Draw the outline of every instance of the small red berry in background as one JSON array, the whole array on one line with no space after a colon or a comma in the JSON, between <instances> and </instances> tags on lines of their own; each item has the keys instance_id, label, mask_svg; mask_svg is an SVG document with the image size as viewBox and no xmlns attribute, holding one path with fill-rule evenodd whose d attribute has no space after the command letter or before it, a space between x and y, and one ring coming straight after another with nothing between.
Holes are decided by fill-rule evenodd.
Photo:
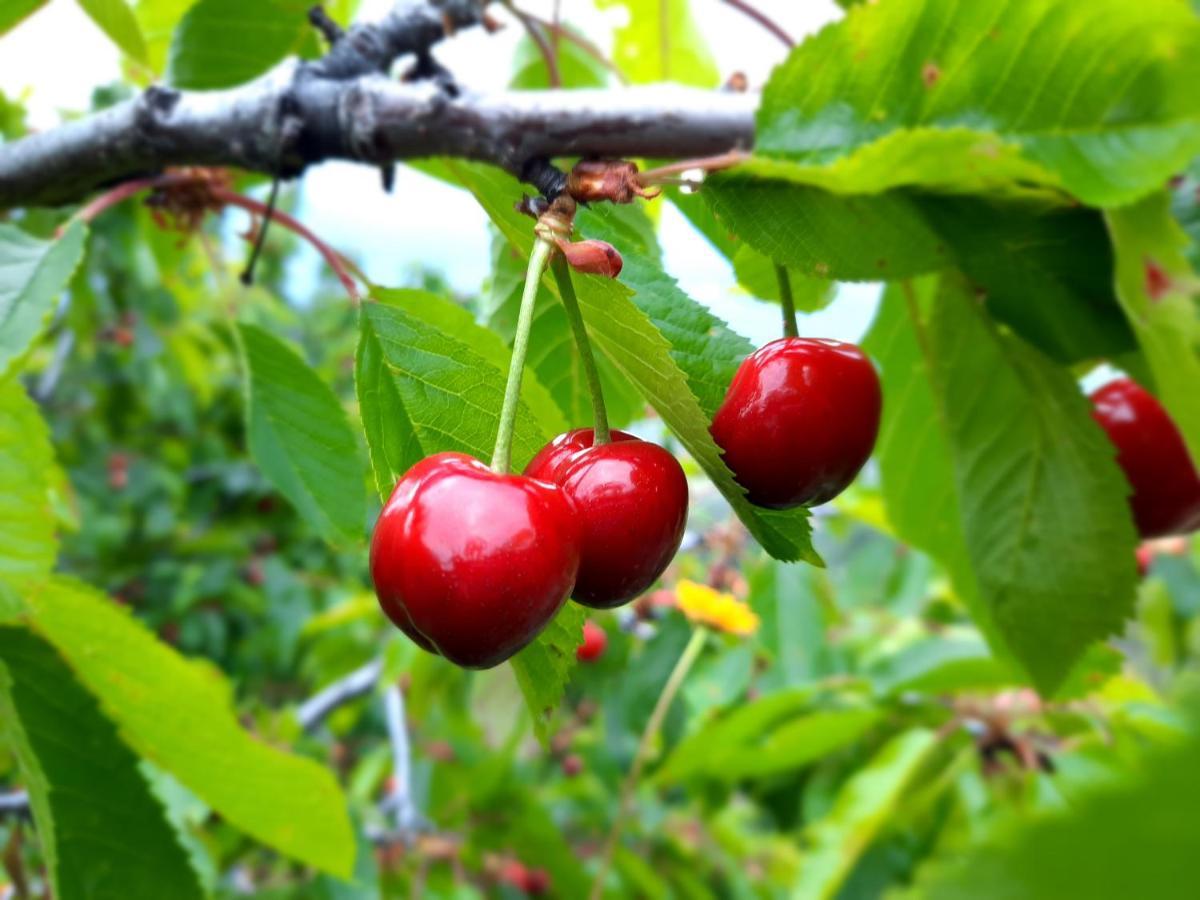
<instances>
[{"instance_id":1,"label":"small red berry in background","mask_svg":"<svg viewBox=\"0 0 1200 900\"><path fill-rule=\"evenodd\" d=\"M575 777L581 773L584 766L582 758L575 754L571 754L563 758L561 765L562 772L566 777L571 778Z\"/></svg>"},{"instance_id":2,"label":"small red berry in background","mask_svg":"<svg viewBox=\"0 0 1200 900\"><path fill-rule=\"evenodd\" d=\"M127 454L120 452L113 452L107 462L107 478L109 487L113 490L118 491L123 490L128 486L129 476L128 470L130 461Z\"/></svg>"},{"instance_id":3,"label":"small red berry in background","mask_svg":"<svg viewBox=\"0 0 1200 900\"><path fill-rule=\"evenodd\" d=\"M778 509L826 503L843 491L853 480L872 452L879 427L882 399L879 378L871 362L856 345L832 340L789 337L770 342L750 355L739 367L713 420L710 433L722 449L727 466L747 492L747 498L756 505Z\"/></svg>"},{"instance_id":4,"label":"small red berry in background","mask_svg":"<svg viewBox=\"0 0 1200 900\"><path fill-rule=\"evenodd\" d=\"M1139 575L1143 577L1147 575L1155 554L1153 548L1148 544L1143 543L1136 549L1136 559Z\"/></svg>"},{"instance_id":5,"label":"small red berry in background","mask_svg":"<svg viewBox=\"0 0 1200 900\"><path fill-rule=\"evenodd\" d=\"M528 869L527 871L524 889L529 896L538 896L545 895L550 890L551 884L551 880L547 870L540 868L535 869Z\"/></svg>"},{"instance_id":6,"label":"small red berry in background","mask_svg":"<svg viewBox=\"0 0 1200 900\"><path fill-rule=\"evenodd\" d=\"M1140 537L1153 538L1189 533L1200 528L1200 479L1179 430L1156 398L1129 378L1120 378L1092 393L1093 415L1117 449L1117 461L1132 488L1130 504Z\"/></svg>"},{"instance_id":7,"label":"small red berry in background","mask_svg":"<svg viewBox=\"0 0 1200 900\"><path fill-rule=\"evenodd\" d=\"M594 662L602 656L607 646L607 635L604 629L588 619L583 626L583 641L576 650L577 661L587 663Z\"/></svg>"}]
</instances>

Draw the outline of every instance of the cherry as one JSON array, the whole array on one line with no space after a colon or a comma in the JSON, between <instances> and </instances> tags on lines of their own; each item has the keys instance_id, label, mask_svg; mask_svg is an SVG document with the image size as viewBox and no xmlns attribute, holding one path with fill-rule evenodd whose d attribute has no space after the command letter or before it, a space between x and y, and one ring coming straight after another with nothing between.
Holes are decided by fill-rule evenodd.
<instances>
[{"instance_id":1,"label":"cherry","mask_svg":"<svg viewBox=\"0 0 1200 900\"><path fill-rule=\"evenodd\" d=\"M590 620L584 622L583 633L583 640L576 650L577 661L587 663L594 662L602 656L607 646L607 635L604 629Z\"/></svg>"},{"instance_id":2,"label":"cherry","mask_svg":"<svg viewBox=\"0 0 1200 900\"><path fill-rule=\"evenodd\" d=\"M572 599L592 608L613 608L637 597L657 580L677 552L683 537L688 505L688 485L680 463L662 447L617 430L612 432L610 443L595 446L593 429L578 429L560 435L544 447L525 469L525 475L559 484L575 505L582 532L579 571Z\"/></svg>"},{"instance_id":3,"label":"cherry","mask_svg":"<svg viewBox=\"0 0 1200 900\"><path fill-rule=\"evenodd\" d=\"M1117 449L1117 460L1133 491L1130 501L1134 518L1141 537L1148 538L1187 533L1200 528L1200 479L1180 433L1166 411L1154 396L1128 378L1120 378L1100 388L1091 395L1093 415Z\"/></svg>"},{"instance_id":4,"label":"cherry","mask_svg":"<svg viewBox=\"0 0 1200 900\"><path fill-rule=\"evenodd\" d=\"M575 754L570 754L563 758L561 762L561 769L564 775L569 778L573 778L579 775L583 771L584 765L582 758Z\"/></svg>"},{"instance_id":5,"label":"cherry","mask_svg":"<svg viewBox=\"0 0 1200 900\"><path fill-rule=\"evenodd\" d=\"M371 545L371 573L381 607L391 620L418 645L466 668L489 668L507 659L527 645L557 613L571 591L579 564L579 529L569 500L558 486L516 475L499 474L472 457L450 452L433 455L414 465L398 482L376 525Z\"/></svg>"},{"instance_id":6,"label":"cherry","mask_svg":"<svg viewBox=\"0 0 1200 900\"><path fill-rule=\"evenodd\" d=\"M847 488L871 454L879 427L882 399L878 376L870 361L856 345L832 340L788 337L773 341L756 350L741 364L713 421L710 433L724 452L724 460L755 505L779 509L825 503Z\"/></svg>"},{"instance_id":7,"label":"cherry","mask_svg":"<svg viewBox=\"0 0 1200 900\"><path fill-rule=\"evenodd\" d=\"M1154 550L1151 545L1144 543L1139 545L1136 550L1135 555L1139 576L1144 577L1147 575L1154 559Z\"/></svg>"}]
</instances>

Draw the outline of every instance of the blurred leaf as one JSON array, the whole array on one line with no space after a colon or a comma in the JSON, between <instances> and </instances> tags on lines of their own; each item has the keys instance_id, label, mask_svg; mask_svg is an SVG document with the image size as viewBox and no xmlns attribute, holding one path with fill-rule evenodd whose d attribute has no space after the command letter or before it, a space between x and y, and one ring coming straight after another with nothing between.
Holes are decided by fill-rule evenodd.
<instances>
[{"instance_id":1,"label":"blurred leaf","mask_svg":"<svg viewBox=\"0 0 1200 900\"><path fill-rule=\"evenodd\" d=\"M830 811L805 831L808 848L801 859L798 879L792 888L792 896L800 900L835 897L858 860L898 811L903 795L937 743L935 734L923 729L912 729L893 738L843 784Z\"/></svg>"},{"instance_id":2,"label":"blurred leaf","mask_svg":"<svg viewBox=\"0 0 1200 900\"><path fill-rule=\"evenodd\" d=\"M239 323L237 327L247 380L247 432L250 451L262 471L320 533L330 539L337 536L358 540L365 527L365 491L357 444L342 407L333 392L290 347L257 326Z\"/></svg>"},{"instance_id":3,"label":"blurred leaf","mask_svg":"<svg viewBox=\"0 0 1200 900\"><path fill-rule=\"evenodd\" d=\"M798 47L774 73L764 92L757 125L756 158L742 171L853 193L878 193L898 186L917 185L977 191L1030 183L1060 187L1092 206L1119 206L1159 186L1200 152L1200 96L1190 87L1200 80L1200 21L1180 0L1149 0L1134 7L1121 0L1101 0L1087 4L1026 0L999 5L958 3L954 0L911 0L905 3L864 4Z\"/></svg>"},{"instance_id":4,"label":"blurred leaf","mask_svg":"<svg viewBox=\"0 0 1200 900\"><path fill-rule=\"evenodd\" d=\"M582 641L582 630L585 617L582 607L569 601L534 641L510 661L532 717L536 734L545 743L549 738L549 725L561 699L576 663L576 650Z\"/></svg>"},{"instance_id":5,"label":"blurred leaf","mask_svg":"<svg viewBox=\"0 0 1200 900\"><path fill-rule=\"evenodd\" d=\"M54 508L51 493L54 482L59 477L47 426L37 406L26 394L20 382L15 379L0 380L0 576L35 576L48 572L53 566L57 550Z\"/></svg>"},{"instance_id":6,"label":"blurred leaf","mask_svg":"<svg viewBox=\"0 0 1200 900\"><path fill-rule=\"evenodd\" d=\"M24 596L32 629L51 642L136 751L175 776L231 824L293 859L336 875L349 876L356 850L344 798L332 774L312 761L284 753L242 729L231 706L231 689L211 666L198 666L159 641L128 613L92 589L61 577L42 583Z\"/></svg>"},{"instance_id":7,"label":"blurred leaf","mask_svg":"<svg viewBox=\"0 0 1200 900\"><path fill-rule=\"evenodd\" d=\"M264 73L298 48L311 29L306 16L308 0L259 0L251 4L238 0L200 0L190 7L177 26L169 48L168 81L175 87L187 89L208 89L228 87L246 82Z\"/></svg>"},{"instance_id":8,"label":"blurred leaf","mask_svg":"<svg viewBox=\"0 0 1200 900\"><path fill-rule=\"evenodd\" d=\"M1193 460L1200 466L1200 336L1200 307L1197 303L1200 284L1184 253L1189 241L1171 217L1169 198L1161 191L1136 204L1106 214L1118 260L1116 280L1117 293L1138 338L1143 353L1153 373L1155 391L1185 439Z\"/></svg>"},{"instance_id":9,"label":"blurred leaf","mask_svg":"<svg viewBox=\"0 0 1200 900\"><path fill-rule=\"evenodd\" d=\"M134 10L146 48L146 63L154 73L161 76L166 68L169 49L177 26L187 11L195 4L198 0L137 0Z\"/></svg>"},{"instance_id":10,"label":"blurred leaf","mask_svg":"<svg viewBox=\"0 0 1200 900\"><path fill-rule=\"evenodd\" d=\"M1175 177L1170 183L1171 206L1173 215L1188 237L1189 243L1184 250L1193 269L1200 270L1200 155L1191 162L1185 172Z\"/></svg>"},{"instance_id":11,"label":"blurred leaf","mask_svg":"<svg viewBox=\"0 0 1200 900\"><path fill-rule=\"evenodd\" d=\"M8 31L46 4L47 0L6 0L0 7L0 36Z\"/></svg>"},{"instance_id":12,"label":"blurred leaf","mask_svg":"<svg viewBox=\"0 0 1200 900\"><path fill-rule=\"evenodd\" d=\"M742 489L733 479L709 433L710 416L692 390L702 391L705 402L712 404L719 385L722 395L726 384L718 385L718 371L733 372L749 345L704 308L679 291L673 280L639 257L635 249L621 249L626 262L620 282L586 275L574 279L589 334L598 349L637 387L711 479L766 551L783 560L801 559L819 564L819 558L811 546L808 513L804 508L781 512L762 509L747 503ZM533 238L529 220L512 209L513 198L522 194L519 182L500 170L475 164L443 160L445 170L474 194L497 226L519 252L528 254ZM719 340L698 340L712 328ZM591 226L594 236L601 231L598 217ZM680 342L673 345L668 333Z\"/></svg>"},{"instance_id":13,"label":"blurred leaf","mask_svg":"<svg viewBox=\"0 0 1200 900\"><path fill-rule=\"evenodd\" d=\"M546 39L554 51L560 79L560 86L564 88L584 88L603 87L608 83L609 70L602 62L575 42L561 37L556 41L554 35L546 33ZM519 41L514 52L514 73L509 86L516 89L545 89L551 87L545 59L533 40L526 34ZM564 25L573 32L578 33L574 28Z\"/></svg>"},{"instance_id":14,"label":"blurred leaf","mask_svg":"<svg viewBox=\"0 0 1200 900\"><path fill-rule=\"evenodd\" d=\"M92 20L113 42L122 52L140 62L147 62L147 51L139 24L126 0L77 0L78 4Z\"/></svg>"},{"instance_id":15,"label":"blurred leaf","mask_svg":"<svg viewBox=\"0 0 1200 900\"><path fill-rule=\"evenodd\" d=\"M1127 490L1109 444L1091 418L1090 407L1072 376L1018 339L1002 334L989 322L969 289L956 280L943 279L924 338L952 458L965 540L979 592L1000 635L1044 695L1052 693L1091 643L1117 631L1132 612L1136 574L1133 560L1136 540L1125 496Z\"/></svg>"},{"instance_id":16,"label":"blurred leaf","mask_svg":"<svg viewBox=\"0 0 1200 900\"><path fill-rule=\"evenodd\" d=\"M1200 756L1200 743L1193 735L1188 741L1153 751L1122 779L1110 779L1091 792L1072 794L1070 805L1031 821L1028 815L1009 814L969 848L942 855L920 872L914 887L903 896L925 900L1060 900L1065 897L1086 897L1090 900L1124 900L1131 897L1186 898L1195 894L1195 860L1200 850L1200 835L1190 824L1200 803L1200 774L1195 763Z\"/></svg>"},{"instance_id":17,"label":"blurred leaf","mask_svg":"<svg viewBox=\"0 0 1200 900\"><path fill-rule=\"evenodd\" d=\"M6 374L42 332L53 310L55 302L65 288L82 257L87 228L77 221L69 227L61 239L50 241L36 239L14 225L0 223L0 377Z\"/></svg>"},{"instance_id":18,"label":"blurred leaf","mask_svg":"<svg viewBox=\"0 0 1200 900\"><path fill-rule=\"evenodd\" d=\"M23 782L27 787L54 895L61 900L201 898L204 894L162 807L139 770L137 757L123 744L115 728L50 645L23 627L0 627L0 726L17 754Z\"/></svg>"},{"instance_id":19,"label":"blurred leaf","mask_svg":"<svg viewBox=\"0 0 1200 900\"><path fill-rule=\"evenodd\" d=\"M978 639L938 636L919 640L874 664L868 674L878 691L890 694L913 692L935 695L965 691L991 690L1014 683L1014 674L993 657L986 644Z\"/></svg>"},{"instance_id":20,"label":"blurred leaf","mask_svg":"<svg viewBox=\"0 0 1200 900\"><path fill-rule=\"evenodd\" d=\"M487 462L494 446L506 379L505 371L489 362L470 345L395 306L369 302L362 307L356 378L361 413L380 493L386 498L400 476L419 460L438 451L464 452ZM514 470L523 467L550 437L523 399L518 408L513 446ZM483 346L488 348L488 339L480 337Z\"/></svg>"},{"instance_id":21,"label":"blurred leaf","mask_svg":"<svg viewBox=\"0 0 1200 900\"><path fill-rule=\"evenodd\" d=\"M628 20L615 33L614 61L633 83L671 81L702 87L715 87L719 81L718 69L693 20L689 0L598 0L602 9L620 5L628 10Z\"/></svg>"}]
</instances>

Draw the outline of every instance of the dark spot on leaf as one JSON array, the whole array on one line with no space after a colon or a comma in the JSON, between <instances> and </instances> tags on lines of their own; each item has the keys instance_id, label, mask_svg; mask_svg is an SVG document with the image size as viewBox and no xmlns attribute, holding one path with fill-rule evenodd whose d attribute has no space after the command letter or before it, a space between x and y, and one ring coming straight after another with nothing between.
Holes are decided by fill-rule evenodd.
<instances>
[{"instance_id":1,"label":"dark spot on leaf","mask_svg":"<svg viewBox=\"0 0 1200 900\"><path fill-rule=\"evenodd\" d=\"M921 76L923 82L926 88L932 88L940 79L942 73L940 68L936 63L929 61L922 67Z\"/></svg>"},{"instance_id":2,"label":"dark spot on leaf","mask_svg":"<svg viewBox=\"0 0 1200 900\"><path fill-rule=\"evenodd\" d=\"M887 259L881 258L876 260L876 266L881 269L886 268L887 266Z\"/></svg>"}]
</instances>

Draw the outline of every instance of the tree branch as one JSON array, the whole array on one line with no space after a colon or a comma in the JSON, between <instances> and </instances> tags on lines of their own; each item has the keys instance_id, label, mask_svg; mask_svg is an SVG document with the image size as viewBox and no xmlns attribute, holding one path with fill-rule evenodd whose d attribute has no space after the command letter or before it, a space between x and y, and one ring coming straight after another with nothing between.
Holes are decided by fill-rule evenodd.
<instances>
[{"instance_id":1,"label":"tree branch","mask_svg":"<svg viewBox=\"0 0 1200 900\"><path fill-rule=\"evenodd\" d=\"M346 159L386 167L396 160L446 155L496 164L518 176L531 159L583 156L680 158L749 148L753 138L754 96L663 86L619 90L463 92L431 55L431 47L457 29L490 22L484 12L485 0L402 0L382 22L356 25L345 33L322 29L333 45L322 60L287 63L257 81L224 91L184 92L155 85L133 100L0 147L0 209L79 201L95 188L158 173L169 166L229 166L291 178L323 160ZM401 83L387 76L397 58L411 54L417 61Z\"/></svg>"},{"instance_id":2,"label":"tree branch","mask_svg":"<svg viewBox=\"0 0 1200 900\"><path fill-rule=\"evenodd\" d=\"M311 731L318 727L331 712L343 705L365 695L374 689L382 670L383 663L381 657L367 663L326 687L299 706L296 716L304 731Z\"/></svg>"}]
</instances>

